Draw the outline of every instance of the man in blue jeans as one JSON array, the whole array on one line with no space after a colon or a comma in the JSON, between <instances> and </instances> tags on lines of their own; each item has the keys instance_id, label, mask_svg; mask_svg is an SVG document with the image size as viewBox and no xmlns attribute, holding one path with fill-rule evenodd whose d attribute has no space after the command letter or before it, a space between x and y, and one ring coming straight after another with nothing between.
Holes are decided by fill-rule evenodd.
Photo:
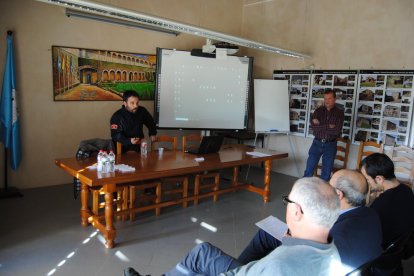
<instances>
[{"instance_id":1,"label":"man in blue jeans","mask_svg":"<svg viewBox=\"0 0 414 276\"><path fill-rule=\"evenodd\" d=\"M312 178L303 178L296 181L289 195L282 198L286 207L286 220L289 231L282 239L282 244L262 259L253 261L245 265L242 264L216 247L208 243L203 243L196 246L171 270L165 274L166 276L215 275L253 276L262 275L266 276L281 275L331 275L335 272L341 275L342 264L338 252L334 244L328 240L329 230L339 216L339 200L334 189L319 178ZM141 275L130 267L124 271L124 276Z\"/></svg>"},{"instance_id":2,"label":"man in blue jeans","mask_svg":"<svg viewBox=\"0 0 414 276\"><path fill-rule=\"evenodd\" d=\"M336 93L332 90L326 90L324 94L324 105L316 109L313 114L311 120L311 127L313 131L314 139L310 149L306 167L304 174L304 177L309 177L313 175L322 155L322 167L321 178L326 181L329 181L333 167L337 149L337 138L340 137L343 125L344 117L344 111L336 106Z\"/></svg>"}]
</instances>

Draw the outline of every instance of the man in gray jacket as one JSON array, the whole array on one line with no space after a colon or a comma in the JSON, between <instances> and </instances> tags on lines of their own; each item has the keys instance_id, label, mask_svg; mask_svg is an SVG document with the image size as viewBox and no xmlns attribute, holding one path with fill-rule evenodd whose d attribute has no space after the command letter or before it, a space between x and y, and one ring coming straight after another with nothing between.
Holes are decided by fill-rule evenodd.
<instances>
[{"instance_id":1,"label":"man in gray jacket","mask_svg":"<svg viewBox=\"0 0 414 276\"><path fill-rule=\"evenodd\" d=\"M282 245L260 260L243 265L230 256L208 243L202 243L194 248L171 270L165 274L166 276L185 275L260 275L329 275L340 272L342 266L338 252L334 244L328 240L329 231L339 216L339 200L334 189L322 180L313 177L311 178L303 178L296 181L289 196L284 196L283 201L287 207L286 214L286 221L289 229L287 234L282 240ZM139 275L135 270L129 268L124 271L125 275Z\"/></svg>"}]
</instances>

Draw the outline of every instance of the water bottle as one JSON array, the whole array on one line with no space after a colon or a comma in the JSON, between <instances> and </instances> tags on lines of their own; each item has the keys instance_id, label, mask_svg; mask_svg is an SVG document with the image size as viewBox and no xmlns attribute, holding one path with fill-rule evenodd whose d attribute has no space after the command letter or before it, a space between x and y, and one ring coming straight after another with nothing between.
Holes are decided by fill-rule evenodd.
<instances>
[{"instance_id":1,"label":"water bottle","mask_svg":"<svg viewBox=\"0 0 414 276\"><path fill-rule=\"evenodd\" d=\"M106 151L103 151L102 162L102 172L104 173L108 173L109 171L109 162L108 155Z\"/></svg>"},{"instance_id":2,"label":"water bottle","mask_svg":"<svg viewBox=\"0 0 414 276\"><path fill-rule=\"evenodd\" d=\"M114 150L111 150L108 156L109 164L109 172L115 172L115 155L113 151Z\"/></svg>"},{"instance_id":3,"label":"water bottle","mask_svg":"<svg viewBox=\"0 0 414 276\"><path fill-rule=\"evenodd\" d=\"M146 155L147 153L147 142L144 140L141 141L141 146L140 151L142 155Z\"/></svg>"},{"instance_id":4,"label":"water bottle","mask_svg":"<svg viewBox=\"0 0 414 276\"><path fill-rule=\"evenodd\" d=\"M97 170L98 172L102 172L103 170L103 164L102 160L103 154L103 150L100 150L97 156Z\"/></svg>"}]
</instances>

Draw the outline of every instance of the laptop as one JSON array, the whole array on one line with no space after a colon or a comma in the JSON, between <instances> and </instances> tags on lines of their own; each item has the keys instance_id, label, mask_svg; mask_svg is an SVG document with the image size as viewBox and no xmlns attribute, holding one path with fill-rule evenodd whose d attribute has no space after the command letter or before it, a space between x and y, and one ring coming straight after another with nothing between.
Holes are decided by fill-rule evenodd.
<instances>
[{"instance_id":1,"label":"laptop","mask_svg":"<svg viewBox=\"0 0 414 276\"><path fill-rule=\"evenodd\" d=\"M222 145L224 138L224 136L203 136L202 140L198 149L198 150L191 149L187 151L188 153L197 154L202 154L217 153L220 149Z\"/></svg>"}]
</instances>

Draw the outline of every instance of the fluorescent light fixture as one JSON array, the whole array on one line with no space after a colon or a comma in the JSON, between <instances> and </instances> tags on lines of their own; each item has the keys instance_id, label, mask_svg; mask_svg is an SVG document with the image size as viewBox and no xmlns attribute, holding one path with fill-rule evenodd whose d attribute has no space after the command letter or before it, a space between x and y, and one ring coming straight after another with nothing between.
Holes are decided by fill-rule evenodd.
<instances>
[{"instance_id":1,"label":"fluorescent light fixture","mask_svg":"<svg viewBox=\"0 0 414 276\"><path fill-rule=\"evenodd\" d=\"M136 24L148 26L154 28L172 31L179 33L186 33L201 37L245 47L274 53L297 58L308 58L309 56L301 53L295 52L250 40L239 37L218 32L183 23L178 22L167 19L146 14L135 11L89 1L79 0L35 0L37 1L64 7L72 11L80 11L89 15L99 15L109 22L109 20L115 19L124 22L132 22ZM113 23L118 24L114 20Z\"/></svg>"},{"instance_id":2,"label":"fluorescent light fixture","mask_svg":"<svg viewBox=\"0 0 414 276\"><path fill-rule=\"evenodd\" d=\"M164 33L172 35L177 36L181 33L180 32L159 28L154 27L136 23L134 22L113 18L108 17L96 14L92 14L76 10L66 8L66 15L69 17L76 17L85 19L89 19L113 24L136 28L153 31Z\"/></svg>"}]
</instances>

